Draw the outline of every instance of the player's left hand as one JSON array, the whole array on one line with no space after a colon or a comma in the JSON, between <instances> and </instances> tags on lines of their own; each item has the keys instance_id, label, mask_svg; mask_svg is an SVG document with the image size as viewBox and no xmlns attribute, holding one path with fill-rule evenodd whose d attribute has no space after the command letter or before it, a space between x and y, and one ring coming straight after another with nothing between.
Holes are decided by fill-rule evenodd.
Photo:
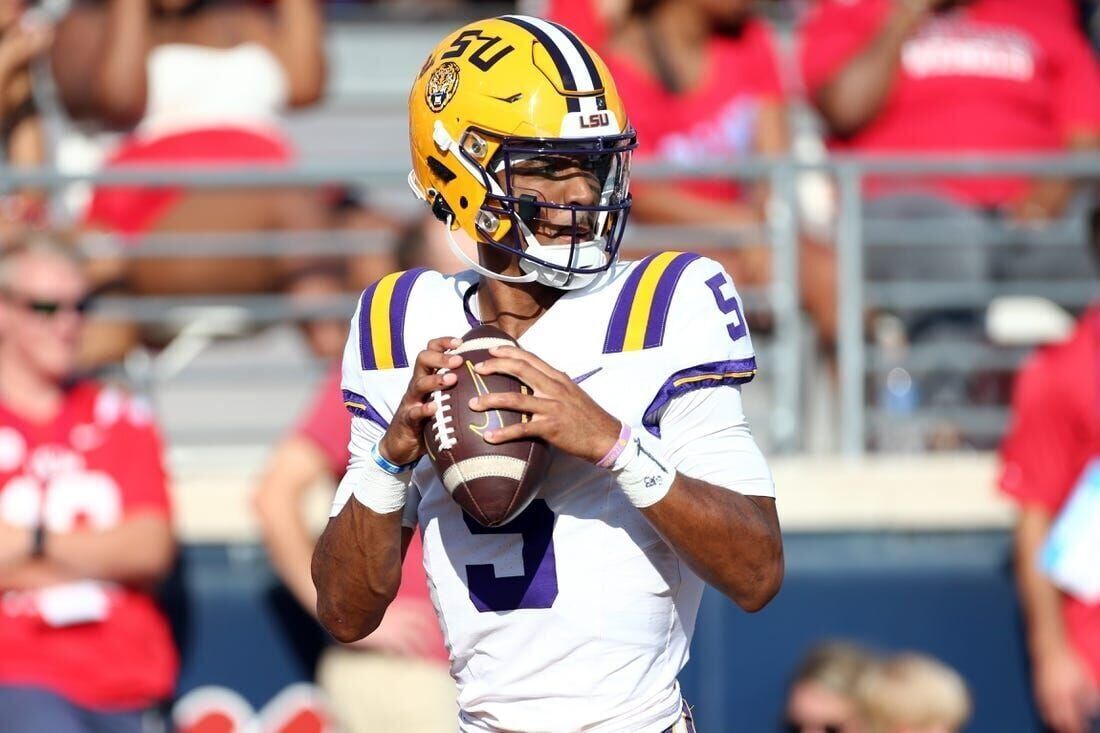
<instances>
[{"instance_id":1,"label":"player's left hand","mask_svg":"<svg viewBox=\"0 0 1100 733\"><path fill-rule=\"evenodd\" d=\"M561 451L592 463L601 460L617 441L621 427L620 421L605 411L565 373L555 369L534 354L517 347L504 346L491 348L490 354L494 357L476 365L474 370L483 375L498 373L513 375L530 387L534 394L495 392L471 398L470 408L480 411L503 409L531 414L531 419L524 422L484 432L484 440L495 444L523 438L540 438Z\"/></svg>"}]
</instances>

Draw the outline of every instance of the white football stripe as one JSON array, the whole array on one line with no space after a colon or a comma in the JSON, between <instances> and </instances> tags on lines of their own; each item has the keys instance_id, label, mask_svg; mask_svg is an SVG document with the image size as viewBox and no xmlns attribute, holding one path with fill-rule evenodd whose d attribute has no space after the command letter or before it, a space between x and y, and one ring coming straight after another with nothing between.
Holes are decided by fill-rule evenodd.
<instances>
[{"instance_id":1,"label":"white football stripe","mask_svg":"<svg viewBox=\"0 0 1100 733\"><path fill-rule=\"evenodd\" d=\"M514 346L515 343L507 339L492 337L483 337L464 342L458 347L449 353L460 354L478 350L487 350L493 347L506 346Z\"/></svg>"},{"instance_id":2,"label":"white football stripe","mask_svg":"<svg viewBox=\"0 0 1100 733\"><path fill-rule=\"evenodd\" d=\"M508 456L494 455L484 455L465 459L448 467L442 477L443 484L449 493L453 493L461 483L481 478L503 478L519 481L523 476L526 469L527 463L520 459Z\"/></svg>"}]
</instances>

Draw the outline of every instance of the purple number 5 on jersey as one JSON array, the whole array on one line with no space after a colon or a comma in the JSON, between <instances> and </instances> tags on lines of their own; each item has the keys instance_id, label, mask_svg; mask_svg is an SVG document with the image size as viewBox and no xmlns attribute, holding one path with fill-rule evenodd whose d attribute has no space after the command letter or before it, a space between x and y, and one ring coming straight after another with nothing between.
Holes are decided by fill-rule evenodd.
<instances>
[{"instance_id":1,"label":"purple number 5 on jersey","mask_svg":"<svg viewBox=\"0 0 1100 733\"><path fill-rule=\"evenodd\" d=\"M746 335L747 329L736 296L732 295L728 297L723 294L722 289L728 282L725 273L718 273L706 281L714 296L719 309L724 314L733 314L733 318L727 325L727 330L732 340L736 341Z\"/></svg>"}]
</instances>

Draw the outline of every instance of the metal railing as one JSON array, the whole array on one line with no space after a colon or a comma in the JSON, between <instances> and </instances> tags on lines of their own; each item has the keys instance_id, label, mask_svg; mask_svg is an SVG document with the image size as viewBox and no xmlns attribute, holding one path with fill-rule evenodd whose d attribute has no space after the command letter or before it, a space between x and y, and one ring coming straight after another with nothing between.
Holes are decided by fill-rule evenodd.
<instances>
[{"instance_id":1,"label":"metal railing","mask_svg":"<svg viewBox=\"0 0 1100 733\"><path fill-rule=\"evenodd\" d=\"M636 165L637 179L701 178L768 181L772 192L764 230L773 250L773 279L763 291L747 293L749 304L768 308L774 316L773 339L761 364L774 381L774 397L767 420L773 448L790 451L802 445L804 326L799 304L799 215L796 192L800 175L823 172L831 177L838 193L835 235L838 264L838 430L840 448L847 454L860 454L867 446L868 418L882 418L867 399L867 377L873 361L864 336L867 309L879 307L935 308L947 305L978 307L999 293L1039 293L1067 305L1084 306L1096 292L1089 275L1075 282L967 283L868 283L864 275L865 244L873 238L876 245L892 246L964 239L994 246L1024 241L1038 246L1083 245L1088 231L1082 219L1062 221L1043 231L1020 230L993 221L975 229L947 222L865 221L863 187L869 177L946 175L968 177L1008 174L1100 181L1100 154L987 158L977 155L942 157L835 157L815 162L785 158L761 158L687 166ZM71 184L173 186L213 188L310 186L345 182L369 189L403 187L407 173L406 163L376 162L305 165L294 169L262 167L217 171L132 169L76 174L53 170L0 168L0 193L24 187L57 191ZM291 303L280 296L260 295L228 298L120 298L104 302L104 314L153 321L177 316L189 307L227 306L257 322L330 316L348 307L346 299L308 306ZM206 255L275 254L293 249L299 233L265 233L253 235L213 235L207 240L168 234L145 237L141 246L116 248L102 235L89 236L82 242L91 254L107 251L129 257L178 256L185 242L188 253ZM336 233L311 237L310 250L320 255L384 250L389 244L378 235ZM635 228L633 239L674 245L676 233L735 247L739 238L728 229L662 228ZM997 418L978 409L969 420L989 426ZM1015 361L995 356L1003 368Z\"/></svg>"}]
</instances>

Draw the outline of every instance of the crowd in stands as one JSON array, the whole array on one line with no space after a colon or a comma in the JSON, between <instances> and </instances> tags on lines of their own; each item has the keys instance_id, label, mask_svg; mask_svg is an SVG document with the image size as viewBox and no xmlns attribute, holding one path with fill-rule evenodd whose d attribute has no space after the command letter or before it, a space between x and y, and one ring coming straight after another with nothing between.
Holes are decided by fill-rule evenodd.
<instances>
[{"instance_id":1,"label":"crowd in stands","mask_svg":"<svg viewBox=\"0 0 1100 733\"><path fill-rule=\"evenodd\" d=\"M340 187L190 189L130 185L95 188L82 202L60 204L38 189L8 190L0 179L0 594L0 719L20 730L89 731L102 716L114 731L140 730L143 711L171 693L177 664L172 642L149 589L170 570L174 549L159 436L145 403L95 382L68 382L76 372L116 362L137 344L164 346L164 330L82 318L93 294L206 295L281 293L300 298L356 292L390 269L424 266L448 272L461 269L434 217L404 222ZM1100 3L1061 0L826 0L802 3L793 45L780 40L753 0L550 0L536 4L546 16L572 27L607 59L640 137L635 161L684 165L795 153L790 117L796 107L812 110L828 151L875 155L1068 153L1100 150ZM101 169L291 167L299 160L282 122L289 110L315 105L326 96L324 8L313 0L229 4L184 0L105 0L77 3L60 18L18 0L0 0L0 166L35 168L58 159L42 110L46 94L88 141ZM915 654L874 659L851 647L829 647L812 656L795 677L785 723L790 731L959 731L971 704L963 680L938 662ZM363 730L392 730L390 720L414 721L405 730L434 730L455 711L446 659L414 543L399 596L380 630L355 648L336 647L319 673L339 668L342 655L378 654L378 668L328 675L337 713ZM307 414L274 449L254 505L274 568L305 609L315 610L309 560L313 541L298 508L305 489L345 468L349 428L334 366ZM741 288L764 287L774 279L767 229L774 194L764 180L683 179L636 181L632 216L637 223L692 228L674 247L701 251L722 261ZM869 179L863 204L865 217L1034 227L1096 207L1095 192L1065 177L995 176ZM1095 446L1088 442L1054 468L1045 462L1079 438L1045 417L1036 379L1017 389L1018 424L1010 435L1005 489L1025 507L1019 535L1026 569ZM1060 596L1021 569L1028 607L1062 636L1032 634L1037 694L1044 717L1057 731L1076 732L1097 693L1098 608L1068 601L1068 631L1054 621ZM1079 275L1081 259L1026 246L998 249L953 242L887 248L870 241L866 265L869 278L969 282ZM300 244L276 256L78 257L67 242L71 234L108 233L129 248L156 234L201 235L298 231ZM829 229L799 234L799 293L822 345L832 346L837 330L837 264ZM971 309L893 313L906 341L981 337L981 314ZM310 252L311 234L333 230L381 232L395 243L390 253L337 257ZM331 360L343 349L346 322L320 319L303 325L313 354ZM422 694L413 702L389 695L364 704L361 691L398 676ZM78 673L95 657L119 659L103 680ZM65 451L41 453L40 446L60 441ZM19 713L50 724L16 724ZM1079 382L1080 365L1059 384ZM64 642L66 655L41 652Z\"/></svg>"}]
</instances>

